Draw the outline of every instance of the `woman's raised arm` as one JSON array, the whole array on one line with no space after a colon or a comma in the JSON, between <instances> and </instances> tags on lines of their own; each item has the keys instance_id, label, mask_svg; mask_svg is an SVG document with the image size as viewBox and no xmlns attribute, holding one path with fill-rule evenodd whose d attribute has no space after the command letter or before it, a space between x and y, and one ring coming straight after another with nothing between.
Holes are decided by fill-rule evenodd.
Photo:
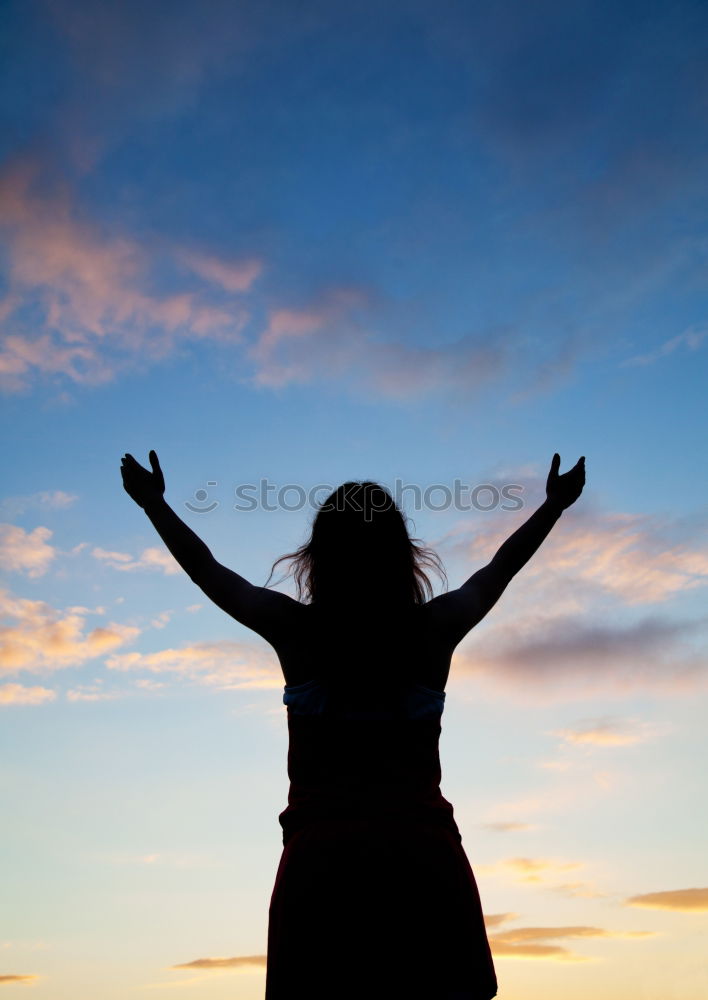
<instances>
[{"instance_id":1,"label":"woman's raised arm","mask_svg":"<svg viewBox=\"0 0 708 1000\"><path fill-rule=\"evenodd\" d=\"M441 595L430 602L431 610L439 627L455 646L493 607L513 577L528 561L548 535L563 511L579 498L585 482L585 461L583 455L569 472L559 476L560 456L556 453L553 458L546 486L546 501L502 545L489 563L470 577L459 589Z\"/></svg>"},{"instance_id":2,"label":"woman's raised arm","mask_svg":"<svg viewBox=\"0 0 708 1000\"><path fill-rule=\"evenodd\" d=\"M205 543L181 520L164 499L165 481L155 450L149 452L152 473L140 465L131 454L126 454L122 460L121 471L125 490L138 505L143 509L172 555L192 580L214 603L236 620L257 632L270 642L277 642L294 623L302 606L287 595L254 585L238 574L218 563Z\"/></svg>"}]
</instances>

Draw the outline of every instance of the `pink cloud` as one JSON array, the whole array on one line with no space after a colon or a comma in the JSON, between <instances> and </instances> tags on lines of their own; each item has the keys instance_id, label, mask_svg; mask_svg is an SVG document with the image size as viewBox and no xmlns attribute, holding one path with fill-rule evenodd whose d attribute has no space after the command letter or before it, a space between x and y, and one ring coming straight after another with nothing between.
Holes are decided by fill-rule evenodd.
<instances>
[{"instance_id":1,"label":"pink cloud","mask_svg":"<svg viewBox=\"0 0 708 1000\"><path fill-rule=\"evenodd\" d=\"M498 332L494 337L470 336L439 347L417 346L403 342L378 339L360 314L369 304L370 297L363 290L336 287L303 308L282 308L271 311L266 329L260 333L248 354L256 363L255 384L272 387L321 380L344 379L365 392L394 399L406 399L446 386L450 389L477 386L503 373L509 362L510 332Z\"/></svg>"},{"instance_id":2,"label":"pink cloud","mask_svg":"<svg viewBox=\"0 0 708 1000\"><path fill-rule=\"evenodd\" d=\"M9 290L4 301L3 344L0 354L0 383L8 392L24 388L33 375L60 373L77 382L98 384L112 380L118 371L149 361L157 361L172 353L180 342L207 338L227 343L238 343L249 314L240 299L214 300L209 289L156 293L150 289L150 278L159 254L143 241L106 232L80 214L68 190L41 190L38 164L14 164L0 178L0 221L9 249ZM233 295L245 293L260 273L260 262L225 260L183 247L160 247L160 253L202 279ZM40 304L44 318L39 330L34 322L31 334L23 329L22 308Z\"/></svg>"}]
</instances>

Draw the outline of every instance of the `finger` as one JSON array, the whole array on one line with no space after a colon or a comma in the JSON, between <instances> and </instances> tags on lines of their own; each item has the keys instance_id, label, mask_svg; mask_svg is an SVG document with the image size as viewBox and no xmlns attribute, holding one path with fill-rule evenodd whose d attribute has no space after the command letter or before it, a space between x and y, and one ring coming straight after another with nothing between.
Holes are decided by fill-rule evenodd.
<instances>
[{"instance_id":1,"label":"finger","mask_svg":"<svg viewBox=\"0 0 708 1000\"><path fill-rule=\"evenodd\" d=\"M554 453L552 460L551 467L551 475L557 475L559 470L560 464L561 459L559 453Z\"/></svg>"},{"instance_id":2,"label":"finger","mask_svg":"<svg viewBox=\"0 0 708 1000\"><path fill-rule=\"evenodd\" d=\"M159 489L164 493L165 489L165 482L164 475L161 469L157 455L155 451L151 449L150 456L150 460L157 483Z\"/></svg>"}]
</instances>

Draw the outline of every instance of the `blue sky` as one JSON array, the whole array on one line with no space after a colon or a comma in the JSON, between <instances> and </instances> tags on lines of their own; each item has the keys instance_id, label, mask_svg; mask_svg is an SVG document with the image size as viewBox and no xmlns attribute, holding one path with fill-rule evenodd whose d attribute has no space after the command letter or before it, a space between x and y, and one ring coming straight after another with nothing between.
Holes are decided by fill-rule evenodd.
<instances>
[{"instance_id":1,"label":"blue sky","mask_svg":"<svg viewBox=\"0 0 708 1000\"><path fill-rule=\"evenodd\" d=\"M360 477L421 487L520 484L522 511L411 510L417 534L438 550L456 587L540 504L553 451L567 468L585 454L588 482L582 498L455 656L442 727L443 791L451 799L480 888L505 999L597 996L693 999L708 983L700 935L706 931L705 778L707 511L705 506L708 13L699 3L434 3L128 2L32 1L6 4L0 74L0 367L5 453L0 535L4 566L0 693L4 794L12 809L1 838L11 864L9 912L0 916L0 986L60 1000L175 988L193 997L262 996L268 901L281 848L276 814L285 806L287 738L279 666L266 644L212 606L174 563L120 483L120 455L158 450L170 503L224 563L262 584L274 559L303 542L313 510L234 511L235 487L260 482L309 488ZM206 488L215 510L195 514L184 505Z\"/></svg>"}]
</instances>

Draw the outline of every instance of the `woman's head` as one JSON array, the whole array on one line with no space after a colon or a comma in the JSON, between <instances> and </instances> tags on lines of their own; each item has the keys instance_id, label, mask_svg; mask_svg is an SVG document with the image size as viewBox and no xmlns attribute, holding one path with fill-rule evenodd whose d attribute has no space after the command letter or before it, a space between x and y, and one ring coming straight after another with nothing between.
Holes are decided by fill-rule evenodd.
<instances>
[{"instance_id":1,"label":"woman's head","mask_svg":"<svg viewBox=\"0 0 708 1000\"><path fill-rule=\"evenodd\" d=\"M423 603L434 595L426 569L433 569L444 578L444 571L437 555L409 535L405 518L388 491L376 482L345 482L322 503L314 518L310 539L296 551L277 560L271 571L283 560L289 560L300 598L318 604L383 600L388 604L406 605Z\"/></svg>"}]
</instances>

